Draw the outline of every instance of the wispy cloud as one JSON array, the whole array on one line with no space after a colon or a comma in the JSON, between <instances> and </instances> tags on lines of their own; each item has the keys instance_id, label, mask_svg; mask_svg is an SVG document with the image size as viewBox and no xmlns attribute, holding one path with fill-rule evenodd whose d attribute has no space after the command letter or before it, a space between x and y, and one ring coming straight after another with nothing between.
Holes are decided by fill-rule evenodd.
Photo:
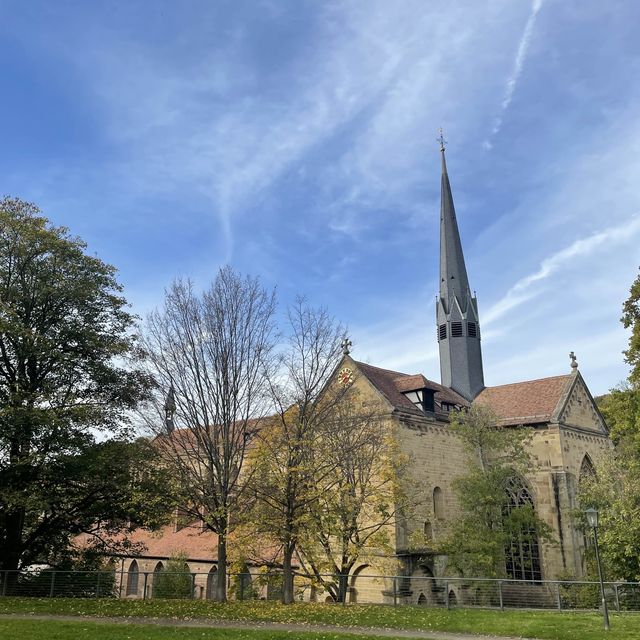
<instances>
[{"instance_id":1,"label":"wispy cloud","mask_svg":"<svg viewBox=\"0 0 640 640\"><path fill-rule=\"evenodd\" d=\"M536 271L522 278L510 288L506 295L502 298L483 314L484 326L489 325L514 308L540 294L542 290L535 287L535 285L547 279L562 268L570 265L576 259L586 257L605 245L610 247L633 239L640 231L640 214L635 214L628 223L595 233L587 237L577 240L567 247L544 259Z\"/></svg>"},{"instance_id":2,"label":"wispy cloud","mask_svg":"<svg viewBox=\"0 0 640 640\"><path fill-rule=\"evenodd\" d=\"M537 16L543 4L543 0L533 0L530 14L527 20L523 34L519 42L511 73L506 83L504 96L498 113L494 120L493 127L487 139L483 142L483 146L487 149L491 149L493 145L491 139L498 134L503 124L504 116L512 101L517 83L522 73L525 60L527 55Z\"/></svg>"}]
</instances>

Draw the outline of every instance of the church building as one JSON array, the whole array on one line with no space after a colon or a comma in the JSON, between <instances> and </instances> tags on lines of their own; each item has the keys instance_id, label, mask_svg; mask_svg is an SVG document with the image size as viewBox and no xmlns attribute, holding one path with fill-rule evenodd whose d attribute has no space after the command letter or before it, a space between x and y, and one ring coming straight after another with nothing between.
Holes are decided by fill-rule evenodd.
<instances>
[{"instance_id":1,"label":"church building","mask_svg":"<svg viewBox=\"0 0 640 640\"><path fill-rule=\"evenodd\" d=\"M439 348L441 383L432 382L421 375L388 370L354 360L346 349L341 368L348 370L360 394L371 399L395 426L402 450L412 459L411 480L424 493L415 500L422 512L412 521L396 528L396 554L402 567L401 574L414 577L425 576L435 585L440 576L452 576L445 559L428 548L416 550L409 545L412 531L422 532L436 543L458 510L452 482L466 467L466 455L461 443L449 430L449 411L477 404L488 406L505 428L529 427L533 433L529 451L536 466L521 483L513 486L513 506L529 503L551 529L555 544L516 544L506 552L505 568L508 578L538 582L569 575L580 578L584 573L583 555L584 537L575 525L573 513L577 506L577 490L582 476L594 473L594 465L611 446L606 425L579 370L575 354L570 353L570 372L552 377L522 381L496 386L485 386L481 344L481 321L477 300L470 287L446 163L444 145L441 138L442 175L441 180L439 294L436 304L436 331ZM421 595L414 589L408 591L415 602Z\"/></svg>"},{"instance_id":2,"label":"church building","mask_svg":"<svg viewBox=\"0 0 640 640\"><path fill-rule=\"evenodd\" d=\"M420 374L393 371L354 360L349 351L350 343L345 340L343 357L330 384L352 384L364 402L386 421L399 440L400 449L411 459L411 486L417 487L416 510L410 520L396 525L393 540L394 572L412 579L401 595L404 602L437 602L442 600L440 581L453 575L445 558L434 551L458 509L452 481L466 469L466 454L461 443L449 428L449 412L477 404L489 406L504 428L528 427L533 431L529 449L536 467L511 490L513 505L530 504L551 529L556 543L515 544L506 554L505 569L507 577L536 583L568 575L580 578L584 573L584 539L574 522L573 512L577 507L577 490L582 476L593 473L594 465L611 446L608 431L571 352L569 372L550 377L488 387L485 383L481 346L482 328L477 299L470 286L445 157L445 148L441 140L442 173L441 180L439 294L436 304L436 337L439 347L441 383L429 380ZM160 536L140 533L149 550L147 555L122 560L122 594L140 598L143 587L137 572L155 572L172 553L185 551L190 571L204 573L196 579L197 597L210 597L215 569L215 542L211 534L174 528ZM364 564L355 567L349 581L351 602L389 602L399 594L381 581L365 577L383 572L383 560L379 566ZM420 532L431 545L416 550L410 542L413 532ZM453 589L450 596L463 600Z\"/></svg>"}]
</instances>

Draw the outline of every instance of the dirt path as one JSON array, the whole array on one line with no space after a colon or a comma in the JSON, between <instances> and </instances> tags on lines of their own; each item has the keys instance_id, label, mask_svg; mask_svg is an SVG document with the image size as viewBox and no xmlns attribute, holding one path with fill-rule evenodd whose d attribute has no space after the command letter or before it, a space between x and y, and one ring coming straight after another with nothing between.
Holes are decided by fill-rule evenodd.
<instances>
[{"instance_id":1,"label":"dirt path","mask_svg":"<svg viewBox=\"0 0 640 640\"><path fill-rule=\"evenodd\" d=\"M116 617L78 616L33 614L0 614L0 619L24 619L48 621L52 620L77 622L88 621L100 624L135 624L180 627L209 628L222 628L246 630L267 630L291 632L307 632L351 634L355 636L370 635L388 638L407 638L437 640L527 640L521 638L440 632L361 627L344 627L329 625L261 622L221 621L204 619L198 620L177 620L162 618L130 617L125 618Z\"/></svg>"}]
</instances>

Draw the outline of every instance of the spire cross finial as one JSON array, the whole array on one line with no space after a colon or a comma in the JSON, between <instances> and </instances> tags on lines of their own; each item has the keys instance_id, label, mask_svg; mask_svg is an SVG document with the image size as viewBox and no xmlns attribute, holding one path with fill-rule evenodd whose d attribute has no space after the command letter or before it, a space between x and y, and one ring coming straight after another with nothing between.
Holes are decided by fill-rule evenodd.
<instances>
[{"instance_id":1,"label":"spire cross finial","mask_svg":"<svg viewBox=\"0 0 640 640\"><path fill-rule=\"evenodd\" d=\"M350 347L352 346L352 341L345 335L341 343L343 354L344 355L349 355L350 351Z\"/></svg>"},{"instance_id":2,"label":"spire cross finial","mask_svg":"<svg viewBox=\"0 0 640 640\"><path fill-rule=\"evenodd\" d=\"M439 131L439 136L436 140L440 143L440 151L444 152L447 142L444 138L442 128L440 127L438 131Z\"/></svg>"},{"instance_id":3,"label":"spire cross finial","mask_svg":"<svg viewBox=\"0 0 640 640\"><path fill-rule=\"evenodd\" d=\"M572 350L569 355L569 356L571 360L571 367L574 371L578 369L578 365L575 353Z\"/></svg>"}]
</instances>

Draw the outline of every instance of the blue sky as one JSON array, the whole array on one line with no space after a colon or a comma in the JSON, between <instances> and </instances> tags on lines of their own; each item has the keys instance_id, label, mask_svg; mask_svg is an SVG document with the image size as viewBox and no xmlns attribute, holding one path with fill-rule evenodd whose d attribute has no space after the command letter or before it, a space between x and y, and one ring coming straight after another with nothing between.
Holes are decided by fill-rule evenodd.
<instances>
[{"instance_id":1,"label":"blue sky","mask_svg":"<svg viewBox=\"0 0 640 640\"><path fill-rule=\"evenodd\" d=\"M226 262L277 287L282 308L299 292L349 325L356 359L439 380L434 305L437 283L440 168L436 132L441 125L448 141L447 158L471 284L478 291L487 385L569 372L568 351L576 351L581 370L594 393L602 393L627 375L621 356L627 339L619 320L622 303L640 264L640 38L640 5L631 1L502 0L453 2L419 0L306 1L205 1L49 2L0 0L0 69L3 95L0 105L0 192L36 202L56 224L65 224L89 243L90 250L117 266L134 310L143 315L162 300L163 289L175 275L190 276L203 287Z\"/></svg>"}]
</instances>

